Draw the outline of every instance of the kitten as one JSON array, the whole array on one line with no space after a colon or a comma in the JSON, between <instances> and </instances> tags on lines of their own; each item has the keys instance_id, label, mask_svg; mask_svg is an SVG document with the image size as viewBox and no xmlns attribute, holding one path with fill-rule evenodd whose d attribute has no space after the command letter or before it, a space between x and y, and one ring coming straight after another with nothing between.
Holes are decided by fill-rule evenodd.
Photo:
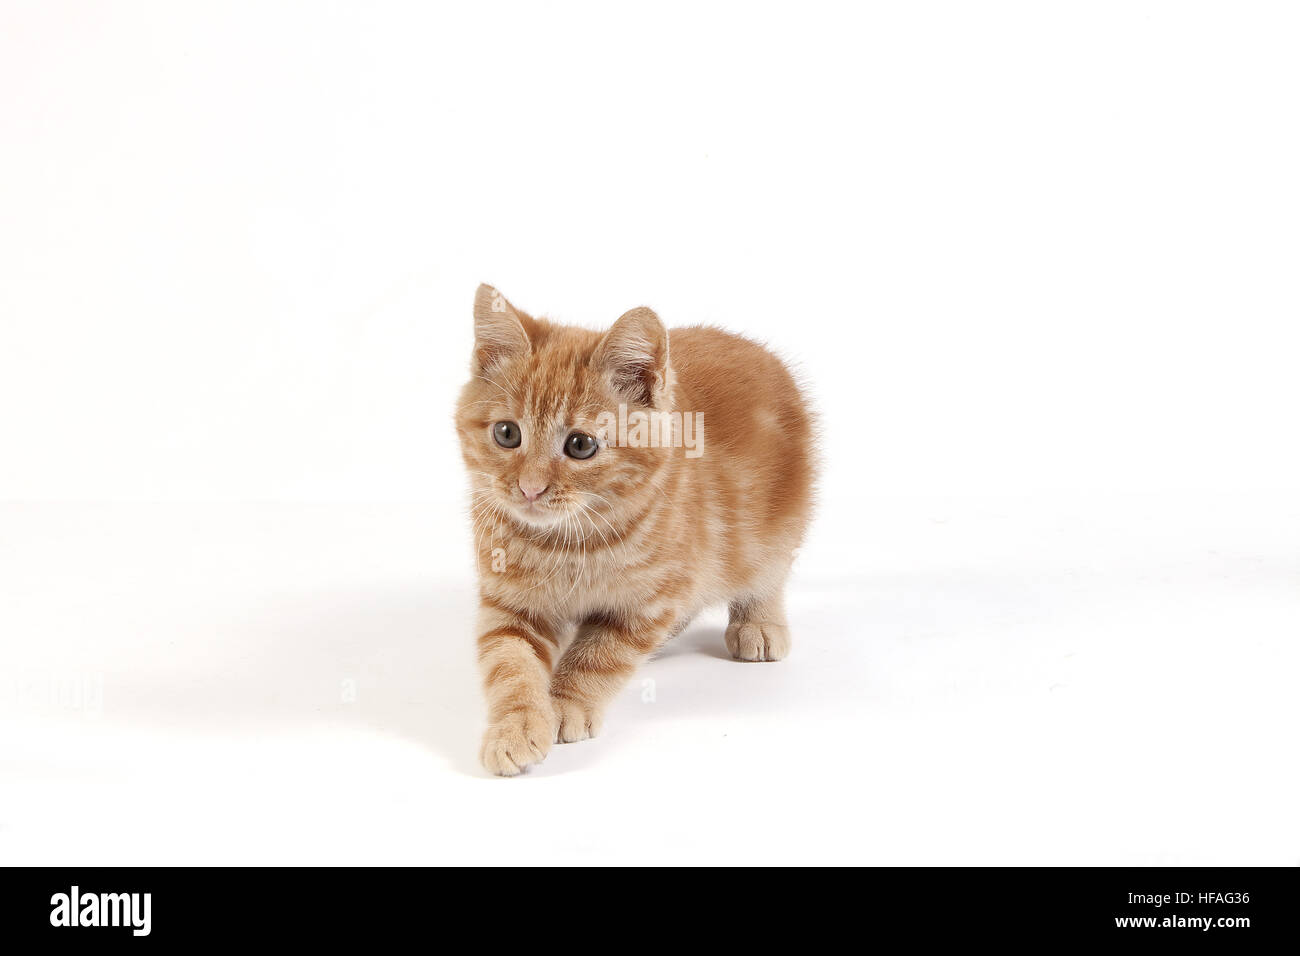
<instances>
[{"instance_id":1,"label":"kitten","mask_svg":"<svg viewBox=\"0 0 1300 956\"><path fill-rule=\"evenodd\" d=\"M707 605L728 603L727 648L740 661L777 661L792 646L783 601L784 583L810 517L814 474L812 422L805 402L787 368L765 347L708 326L667 330L650 308L633 308L602 333L531 318L485 284L476 291L472 377L460 397L455 419L471 484L480 583L479 662L484 676L490 722L481 747L482 764L495 774L514 775L544 758L553 742L573 742L597 735L607 703L641 663Z\"/></svg>"}]
</instances>

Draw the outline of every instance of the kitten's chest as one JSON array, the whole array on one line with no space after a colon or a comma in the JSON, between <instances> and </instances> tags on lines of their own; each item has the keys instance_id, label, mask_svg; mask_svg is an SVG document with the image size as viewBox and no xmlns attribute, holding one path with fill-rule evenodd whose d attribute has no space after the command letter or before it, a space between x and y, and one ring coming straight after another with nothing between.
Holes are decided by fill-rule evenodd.
<instances>
[{"instance_id":1,"label":"kitten's chest","mask_svg":"<svg viewBox=\"0 0 1300 956\"><path fill-rule=\"evenodd\" d=\"M592 547L590 542L576 539L566 540L561 536L554 539L503 538L480 549L479 571L489 581L511 591L516 597L530 605L574 613L606 606L613 600L620 604L637 599L653 590L653 583L641 555L631 548Z\"/></svg>"}]
</instances>

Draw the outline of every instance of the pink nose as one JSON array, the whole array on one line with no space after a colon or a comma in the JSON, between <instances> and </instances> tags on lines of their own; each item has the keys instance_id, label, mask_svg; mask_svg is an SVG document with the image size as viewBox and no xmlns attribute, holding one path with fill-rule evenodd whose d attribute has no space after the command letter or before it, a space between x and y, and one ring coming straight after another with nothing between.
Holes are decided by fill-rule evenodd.
<instances>
[{"instance_id":1,"label":"pink nose","mask_svg":"<svg viewBox=\"0 0 1300 956\"><path fill-rule=\"evenodd\" d=\"M521 478L519 482L519 488L528 501L534 501L542 495L546 490L548 485L537 482L533 482L527 481Z\"/></svg>"}]
</instances>

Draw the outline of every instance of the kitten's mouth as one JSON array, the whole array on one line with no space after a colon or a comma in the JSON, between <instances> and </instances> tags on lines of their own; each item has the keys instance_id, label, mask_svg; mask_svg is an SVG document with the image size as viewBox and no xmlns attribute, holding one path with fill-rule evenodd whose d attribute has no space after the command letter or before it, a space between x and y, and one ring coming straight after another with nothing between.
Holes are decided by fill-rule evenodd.
<instances>
[{"instance_id":1,"label":"kitten's mouth","mask_svg":"<svg viewBox=\"0 0 1300 956\"><path fill-rule=\"evenodd\" d=\"M534 501L526 501L522 502L515 500L510 503L511 512L523 523L533 527L544 528L555 524L560 518L560 514L548 505Z\"/></svg>"}]
</instances>

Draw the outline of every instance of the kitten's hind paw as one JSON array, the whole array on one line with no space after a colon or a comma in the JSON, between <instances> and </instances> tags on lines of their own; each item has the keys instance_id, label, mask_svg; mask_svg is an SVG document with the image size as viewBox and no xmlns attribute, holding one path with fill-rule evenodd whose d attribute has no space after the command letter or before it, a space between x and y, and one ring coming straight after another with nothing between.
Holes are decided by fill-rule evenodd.
<instances>
[{"instance_id":1,"label":"kitten's hind paw","mask_svg":"<svg viewBox=\"0 0 1300 956\"><path fill-rule=\"evenodd\" d=\"M553 697L552 701L559 723L556 738L556 743L570 743L594 737L598 734L602 721L602 715L577 701L561 697Z\"/></svg>"},{"instance_id":2,"label":"kitten's hind paw","mask_svg":"<svg viewBox=\"0 0 1300 956\"><path fill-rule=\"evenodd\" d=\"M732 656L738 660L755 662L766 661L777 661L787 656L791 648L789 626L768 621L759 622L747 621L729 624L725 632L725 642Z\"/></svg>"},{"instance_id":3,"label":"kitten's hind paw","mask_svg":"<svg viewBox=\"0 0 1300 956\"><path fill-rule=\"evenodd\" d=\"M480 756L481 763L488 771L501 776L515 776L531 764L540 763L548 753L555 734L555 722L551 715L532 709L510 712L491 725L485 733Z\"/></svg>"}]
</instances>

